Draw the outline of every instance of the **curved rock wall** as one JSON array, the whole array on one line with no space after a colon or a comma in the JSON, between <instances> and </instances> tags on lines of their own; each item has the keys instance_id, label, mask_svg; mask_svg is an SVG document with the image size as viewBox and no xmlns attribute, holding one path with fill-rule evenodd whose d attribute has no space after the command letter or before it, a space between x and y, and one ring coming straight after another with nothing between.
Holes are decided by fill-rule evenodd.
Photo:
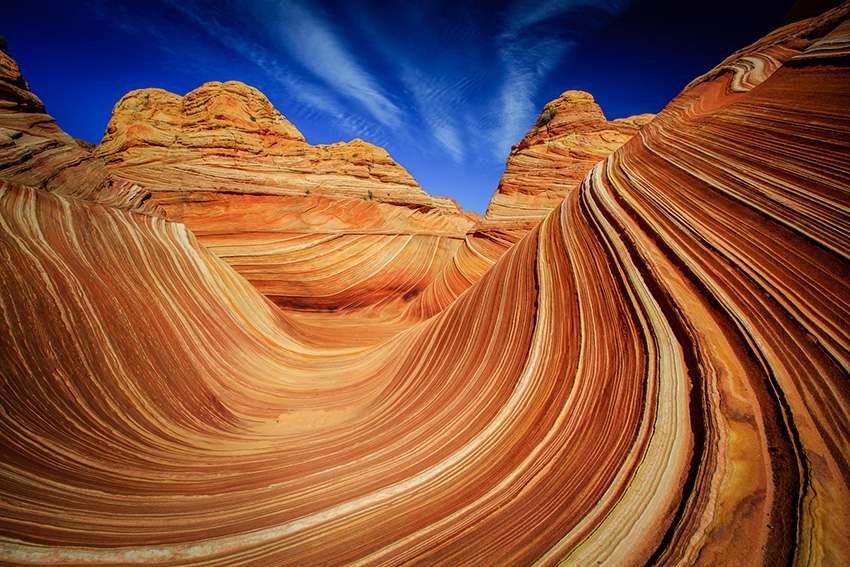
<instances>
[{"instance_id":1,"label":"curved rock wall","mask_svg":"<svg viewBox=\"0 0 850 567\"><path fill-rule=\"evenodd\" d=\"M0 563L11 565L407 564L582 565L700 564L705 565L850 564L850 274L850 90L849 3L825 16L791 25L732 58L691 86L633 139L596 167L566 199L451 305L425 322L377 325L336 314L338 330L278 310L178 224L9 183L0 187L0 284L2 291L0 422Z\"/></svg>"}]
</instances>

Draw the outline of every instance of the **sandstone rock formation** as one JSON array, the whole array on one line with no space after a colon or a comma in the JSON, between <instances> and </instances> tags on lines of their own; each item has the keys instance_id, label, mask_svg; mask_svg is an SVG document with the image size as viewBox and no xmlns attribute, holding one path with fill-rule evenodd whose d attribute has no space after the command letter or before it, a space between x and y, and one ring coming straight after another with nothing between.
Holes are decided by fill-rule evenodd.
<instances>
[{"instance_id":1,"label":"sandstone rock formation","mask_svg":"<svg viewBox=\"0 0 850 567\"><path fill-rule=\"evenodd\" d=\"M0 452L0 563L7 565L344 565L556 565L845 565L850 563L850 171L850 2L827 14L786 26L729 59L690 86L635 137L595 168L567 198L450 306L426 321L392 329L338 314L341 330L321 330L276 308L240 275L206 249L185 225L14 181L21 163L0 163Z\"/></svg>"},{"instance_id":2,"label":"sandstone rock formation","mask_svg":"<svg viewBox=\"0 0 850 567\"><path fill-rule=\"evenodd\" d=\"M54 192L70 196L96 200L108 204L147 214L160 215L162 211L153 203L148 201L149 194L137 185L126 182L116 182L98 160L94 159L90 152L58 127L54 120L45 113L44 105L30 90L17 65L5 52L0 52L0 162L3 166L4 179L31 186L42 187Z\"/></svg>"},{"instance_id":3,"label":"sandstone rock formation","mask_svg":"<svg viewBox=\"0 0 850 567\"><path fill-rule=\"evenodd\" d=\"M508 158L506 170L482 220L467 236L452 261L407 310L423 317L440 311L474 283L512 246L574 190L591 168L629 140L655 117L651 113L608 121L590 94L582 91L568 91L545 106L536 123L521 142L514 146Z\"/></svg>"},{"instance_id":4,"label":"sandstone rock formation","mask_svg":"<svg viewBox=\"0 0 850 567\"><path fill-rule=\"evenodd\" d=\"M507 161L507 167L479 230L527 230L535 225L562 201L576 187L591 168L625 143L655 117L651 113L608 121L590 94L582 91L568 91L545 106L538 120L522 141L513 147Z\"/></svg>"},{"instance_id":5,"label":"sandstone rock formation","mask_svg":"<svg viewBox=\"0 0 850 567\"><path fill-rule=\"evenodd\" d=\"M381 148L362 141L313 146L255 88L233 81L208 83L182 97L156 88L130 92L116 105L104 139L96 150L114 177L144 186L172 220L184 223L210 249L281 306L300 309L398 308L426 287L452 255L473 223L453 200L425 194L413 178Z\"/></svg>"}]
</instances>

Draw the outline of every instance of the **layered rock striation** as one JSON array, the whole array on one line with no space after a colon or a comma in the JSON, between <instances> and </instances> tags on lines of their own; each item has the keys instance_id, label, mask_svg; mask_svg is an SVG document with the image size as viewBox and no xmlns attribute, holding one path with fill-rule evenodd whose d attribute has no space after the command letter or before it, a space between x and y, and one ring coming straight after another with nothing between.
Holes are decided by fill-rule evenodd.
<instances>
[{"instance_id":1,"label":"layered rock striation","mask_svg":"<svg viewBox=\"0 0 850 567\"><path fill-rule=\"evenodd\" d=\"M480 227L482 231L528 230L535 225L562 201L581 181L591 168L629 140L655 117L651 113L608 121L590 93L579 91L568 91L545 106L538 120L522 141L513 147L507 161L507 167Z\"/></svg>"},{"instance_id":2,"label":"layered rock striation","mask_svg":"<svg viewBox=\"0 0 850 567\"><path fill-rule=\"evenodd\" d=\"M362 141L313 146L255 88L233 81L208 83L182 97L156 88L130 92L116 106L105 136L96 151L114 177L144 186L172 220L186 224L203 243L282 307L312 310L397 309L425 288L447 262L473 223L452 199L427 195L410 175L381 148Z\"/></svg>"},{"instance_id":3,"label":"layered rock striation","mask_svg":"<svg viewBox=\"0 0 850 567\"><path fill-rule=\"evenodd\" d=\"M183 224L8 181L0 185L0 380L0 563L7 565L413 564L576 565L845 565L850 563L850 180L846 157L850 152L850 2L826 14L782 28L694 82L633 139L591 170L578 187L463 294L434 317L395 332L337 314L345 329L335 338L274 307L253 285L204 247Z\"/></svg>"},{"instance_id":4,"label":"layered rock striation","mask_svg":"<svg viewBox=\"0 0 850 567\"><path fill-rule=\"evenodd\" d=\"M440 311L474 283L512 246L564 200L578 185L591 168L616 150L639 132L655 115L645 114L608 121L590 93L581 91L568 91L546 105L537 121L521 142L513 146L502 178L483 218L466 237L450 263L407 310L424 317Z\"/></svg>"},{"instance_id":5,"label":"layered rock striation","mask_svg":"<svg viewBox=\"0 0 850 567\"><path fill-rule=\"evenodd\" d=\"M114 179L97 159L92 156L89 150L63 131L46 112L43 103L31 92L16 63L4 52L0 52L0 163L3 167L3 179L26 185L45 188L50 191L74 197L94 200L145 214L160 216L163 210L149 200L150 194L135 184Z\"/></svg>"}]
</instances>

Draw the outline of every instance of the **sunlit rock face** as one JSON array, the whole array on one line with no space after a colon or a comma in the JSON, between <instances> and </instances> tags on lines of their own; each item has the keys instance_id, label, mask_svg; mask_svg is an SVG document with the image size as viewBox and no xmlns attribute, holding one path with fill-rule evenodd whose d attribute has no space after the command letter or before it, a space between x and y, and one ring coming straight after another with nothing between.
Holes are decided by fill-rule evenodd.
<instances>
[{"instance_id":1,"label":"sunlit rock face","mask_svg":"<svg viewBox=\"0 0 850 567\"><path fill-rule=\"evenodd\" d=\"M578 185L590 169L638 133L655 116L649 113L609 122L590 94L582 91L568 91L545 106L538 120L522 141L514 146L508 158L506 170L481 222L468 235L448 266L409 308L407 312L430 315L440 311L474 283L512 246L564 200Z\"/></svg>"},{"instance_id":2,"label":"sunlit rock face","mask_svg":"<svg viewBox=\"0 0 850 567\"><path fill-rule=\"evenodd\" d=\"M521 142L513 147L507 161L507 167L479 230L527 230L535 225L562 201L576 187L591 168L625 143L655 117L650 113L609 122L590 94L582 91L568 91L545 106L535 125Z\"/></svg>"},{"instance_id":3,"label":"sunlit rock face","mask_svg":"<svg viewBox=\"0 0 850 567\"><path fill-rule=\"evenodd\" d=\"M0 169L0 342L0 562L4 565L645 565L850 565L850 278L850 24L847 4L829 14L781 29L694 82L651 123L592 171L570 195L452 304L426 322L373 325L363 319L326 315L340 324L319 328L278 309L226 263L207 250L182 224L8 181Z\"/></svg>"},{"instance_id":4,"label":"sunlit rock face","mask_svg":"<svg viewBox=\"0 0 850 567\"><path fill-rule=\"evenodd\" d=\"M473 223L452 199L430 196L383 149L362 141L313 146L256 89L235 81L208 83L183 97L156 88L130 92L116 106L104 139L96 150L114 177L145 186L171 219L186 224L202 242L280 306L302 310L370 309L376 311L396 311L427 286L451 257Z\"/></svg>"},{"instance_id":5,"label":"sunlit rock face","mask_svg":"<svg viewBox=\"0 0 850 567\"><path fill-rule=\"evenodd\" d=\"M3 178L14 182L47 189L53 192L69 196L89 199L146 214L162 215L161 209L149 199L149 194L136 184L117 181L111 177L100 161L96 159L73 138L61 130L52 118L45 113L44 105L30 90L17 65L6 53L0 51L0 165L3 169Z\"/></svg>"}]
</instances>

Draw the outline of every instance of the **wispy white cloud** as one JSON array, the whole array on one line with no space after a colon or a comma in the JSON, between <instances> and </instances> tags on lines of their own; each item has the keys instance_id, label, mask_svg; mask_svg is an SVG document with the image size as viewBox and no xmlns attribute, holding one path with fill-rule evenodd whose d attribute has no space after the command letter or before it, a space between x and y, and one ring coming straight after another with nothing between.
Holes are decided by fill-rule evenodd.
<instances>
[{"instance_id":1,"label":"wispy white cloud","mask_svg":"<svg viewBox=\"0 0 850 567\"><path fill-rule=\"evenodd\" d=\"M397 128L402 124L402 113L396 104L390 99L377 82L345 46L341 38L328 22L316 16L306 7L295 1L281 3L278 10L276 26L285 49L306 69L336 92L360 103L378 122L390 128Z\"/></svg>"},{"instance_id":2,"label":"wispy white cloud","mask_svg":"<svg viewBox=\"0 0 850 567\"><path fill-rule=\"evenodd\" d=\"M413 64L404 63L401 73L401 81L412 99L412 106L421 118L433 138L455 163L462 163L467 152L459 130L458 110L462 113L466 110L462 105L461 89L451 84L455 77L446 77L433 73L428 73Z\"/></svg>"},{"instance_id":3,"label":"wispy white cloud","mask_svg":"<svg viewBox=\"0 0 850 567\"><path fill-rule=\"evenodd\" d=\"M453 125L446 123L432 125L432 130L435 137L440 144L449 154L454 161L459 164L463 162L465 155L465 150L457 129Z\"/></svg>"},{"instance_id":4,"label":"wispy white cloud","mask_svg":"<svg viewBox=\"0 0 850 567\"><path fill-rule=\"evenodd\" d=\"M519 0L505 10L502 29L498 36L500 42L499 55L503 75L498 98L493 99L491 112L498 117L496 126L490 133L489 138L494 155L503 159L508 153L512 144L520 140L540 112L536 99L541 86L548 76L576 43L563 37L561 31L583 32L587 22L570 31L570 14L580 15L592 11L604 14L606 20L622 11L633 0L615 0L605 3L600 3L594 0L546 0L532 4ZM558 24L547 28L546 24L554 21Z\"/></svg>"},{"instance_id":5,"label":"wispy white cloud","mask_svg":"<svg viewBox=\"0 0 850 567\"><path fill-rule=\"evenodd\" d=\"M497 127L491 136L493 154L504 159L513 144L519 141L527 131L540 111L536 98L542 83L572 45L563 41L550 40L535 42L529 45L525 42L508 44L499 51L503 68L503 79L499 92L499 97L493 101L497 107L496 114L498 118Z\"/></svg>"},{"instance_id":6,"label":"wispy white cloud","mask_svg":"<svg viewBox=\"0 0 850 567\"><path fill-rule=\"evenodd\" d=\"M532 3L522 0L516 0L506 11L506 20L505 33L515 33L532 26L570 12L581 12L593 10L610 15L620 14L633 0L609 0L602 2L595 0L542 0Z\"/></svg>"}]
</instances>

